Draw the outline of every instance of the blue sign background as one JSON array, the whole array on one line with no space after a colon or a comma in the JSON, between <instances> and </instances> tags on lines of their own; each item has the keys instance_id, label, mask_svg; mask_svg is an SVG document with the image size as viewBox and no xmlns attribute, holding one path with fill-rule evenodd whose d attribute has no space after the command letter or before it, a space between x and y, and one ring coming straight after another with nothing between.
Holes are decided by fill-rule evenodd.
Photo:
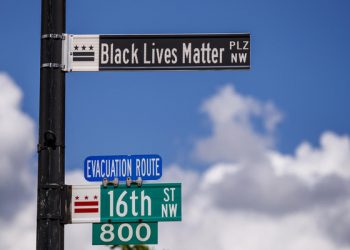
<instances>
[{"instance_id":1,"label":"blue sign background","mask_svg":"<svg viewBox=\"0 0 350 250\"><path fill-rule=\"evenodd\" d=\"M101 181L105 178L111 181L115 178L124 181L129 177L133 180L137 180L138 177L140 177L144 180L157 180L161 178L162 174L162 158L158 155L153 154L151 155L128 155L106 156L90 156L85 159L84 164L84 176L87 181L96 182Z\"/></svg>"}]
</instances>

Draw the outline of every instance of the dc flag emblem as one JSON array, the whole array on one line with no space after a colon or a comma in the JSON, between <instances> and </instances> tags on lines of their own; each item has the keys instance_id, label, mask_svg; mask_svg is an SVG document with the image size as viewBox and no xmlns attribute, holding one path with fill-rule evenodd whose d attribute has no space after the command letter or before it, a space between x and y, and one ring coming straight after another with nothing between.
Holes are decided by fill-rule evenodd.
<instances>
[{"instance_id":1,"label":"dc flag emblem","mask_svg":"<svg viewBox=\"0 0 350 250\"><path fill-rule=\"evenodd\" d=\"M83 223L100 222L100 186L92 186L76 185L72 187L71 206L72 223Z\"/></svg>"},{"instance_id":2,"label":"dc flag emblem","mask_svg":"<svg viewBox=\"0 0 350 250\"><path fill-rule=\"evenodd\" d=\"M99 209L99 206L98 197L96 194L95 196L90 198L88 195L81 197L77 195L76 197L75 195L74 208L74 213L98 213ZM80 198L82 198L85 200L80 200Z\"/></svg>"},{"instance_id":3,"label":"dc flag emblem","mask_svg":"<svg viewBox=\"0 0 350 250\"><path fill-rule=\"evenodd\" d=\"M76 45L74 46L73 57L73 61L94 61L95 59L94 45L87 46L84 44L81 46Z\"/></svg>"},{"instance_id":4,"label":"dc flag emblem","mask_svg":"<svg viewBox=\"0 0 350 250\"><path fill-rule=\"evenodd\" d=\"M62 57L64 62L62 63L65 67L66 71L99 71L99 35L66 35L65 43L63 43L63 53Z\"/></svg>"}]
</instances>

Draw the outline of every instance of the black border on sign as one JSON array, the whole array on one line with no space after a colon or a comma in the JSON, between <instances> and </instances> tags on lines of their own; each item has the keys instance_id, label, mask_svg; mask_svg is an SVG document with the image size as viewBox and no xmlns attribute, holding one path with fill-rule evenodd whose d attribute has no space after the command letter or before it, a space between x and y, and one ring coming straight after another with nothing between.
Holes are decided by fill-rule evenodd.
<instances>
[{"instance_id":1,"label":"black border on sign","mask_svg":"<svg viewBox=\"0 0 350 250\"><path fill-rule=\"evenodd\" d=\"M174 38L178 39L180 38L184 39L189 38L248 38L251 46L250 33L214 33L204 34L200 33L198 34L109 34L99 35L99 39L111 39L115 38L122 39L143 39L148 38L165 39ZM139 71L156 70L163 71L167 70L174 71L179 71L202 70L229 70L250 69L250 62L249 65L245 66L240 65L236 66L146 66L140 66L126 67L128 66L120 67L109 67L99 66L99 71ZM249 58L251 58L251 51L249 48Z\"/></svg>"},{"instance_id":2,"label":"black border on sign","mask_svg":"<svg viewBox=\"0 0 350 250\"><path fill-rule=\"evenodd\" d=\"M165 39L172 38L213 38L217 37L224 38L224 37L229 38L233 37L236 38L249 38L250 40L250 33L212 33L205 34L199 33L197 34L107 34L99 35L101 39L102 38L110 39L115 38L123 38L127 39L132 38L167 38Z\"/></svg>"}]
</instances>

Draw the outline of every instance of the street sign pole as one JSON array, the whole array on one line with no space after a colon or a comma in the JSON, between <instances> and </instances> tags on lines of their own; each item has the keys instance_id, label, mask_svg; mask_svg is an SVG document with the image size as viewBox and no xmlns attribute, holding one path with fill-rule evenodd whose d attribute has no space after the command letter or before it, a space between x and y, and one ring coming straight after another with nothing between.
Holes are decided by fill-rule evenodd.
<instances>
[{"instance_id":1,"label":"street sign pole","mask_svg":"<svg viewBox=\"0 0 350 250\"><path fill-rule=\"evenodd\" d=\"M65 188L64 150L65 140L65 73L61 70L62 46L62 35L65 31L66 9L66 4L65 0L42 0L41 33L41 54L40 61L41 65L40 74L40 103L39 126L38 163L38 186L37 209L37 250L64 250L64 222L66 218L65 211L68 205L63 195Z\"/></svg>"},{"instance_id":2,"label":"street sign pole","mask_svg":"<svg viewBox=\"0 0 350 250\"><path fill-rule=\"evenodd\" d=\"M111 243L115 239L115 243L132 242L157 243L157 221L181 221L181 183L147 184L139 185L138 180L158 180L162 174L162 161L158 155L144 155L93 157L87 158L84 167L85 178L90 181L103 180L103 186L65 186L65 72L76 71L137 70L199 70L250 69L250 34L152 35L79 35L65 34L66 18L66 0L42 0L40 74L40 101L38 157L37 228L37 250L64 250L64 223L100 223L95 226L96 237L93 241L97 244ZM118 180L137 178L136 186L119 185ZM112 184L107 182L113 178Z\"/></svg>"}]
</instances>

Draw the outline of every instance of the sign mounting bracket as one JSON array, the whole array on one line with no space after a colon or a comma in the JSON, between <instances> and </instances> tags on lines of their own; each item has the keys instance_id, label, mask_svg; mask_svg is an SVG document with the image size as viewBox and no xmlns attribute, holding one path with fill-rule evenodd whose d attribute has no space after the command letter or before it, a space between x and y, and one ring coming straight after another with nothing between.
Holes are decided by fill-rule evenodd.
<instances>
[{"instance_id":1,"label":"sign mounting bracket","mask_svg":"<svg viewBox=\"0 0 350 250\"><path fill-rule=\"evenodd\" d=\"M44 34L40 37L43 39L57 39L64 40L65 38L64 34Z\"/></svg>"}]
</instances>

